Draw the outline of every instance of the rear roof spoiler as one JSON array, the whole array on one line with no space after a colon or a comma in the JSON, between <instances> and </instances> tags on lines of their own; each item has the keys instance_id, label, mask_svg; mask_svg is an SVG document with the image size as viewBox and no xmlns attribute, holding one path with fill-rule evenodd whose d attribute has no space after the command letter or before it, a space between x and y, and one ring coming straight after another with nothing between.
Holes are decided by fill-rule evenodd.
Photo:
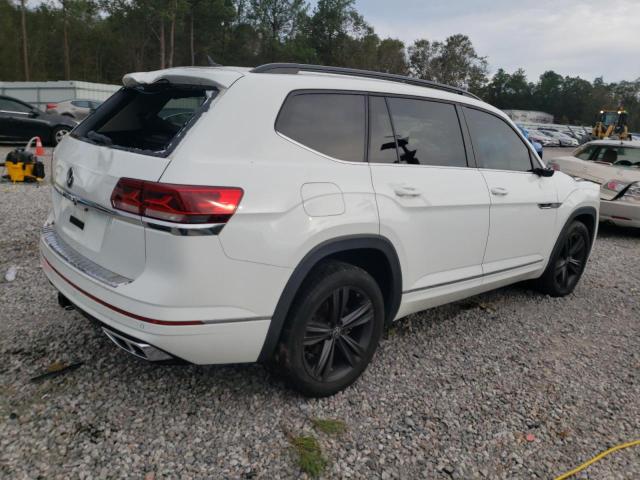
<instances>
[{"instance_id":1,"label":"rear roof spoiler","mask_svg":"<svg viewBox=\"0 0 640 480\"><path fill-rule=\"evenodd\" d=\"M193 85L223 89L227 89L236 81L244 75L242 72L224 68L200 67L180 67L176 68L147 72L135 72L124 75L123 80L123 85L130 88L142 85L149 85L161 81L167 81L174 84Z\"/></svg>"}]
</instances>

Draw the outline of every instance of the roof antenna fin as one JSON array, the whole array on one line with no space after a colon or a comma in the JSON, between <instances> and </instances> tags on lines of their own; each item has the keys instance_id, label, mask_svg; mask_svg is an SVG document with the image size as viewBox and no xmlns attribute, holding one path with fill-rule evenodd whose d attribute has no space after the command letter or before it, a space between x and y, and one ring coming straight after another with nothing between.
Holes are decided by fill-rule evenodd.
<instances>
[{"instance_id":1,"label":"roof antenna fin","mask_svg":"<svg viewBox=\"0 0 640 480\"><path fill-rule=\"evenodd\" d=\"M219 64L212 59L211 56L207 55L207 57L208 65L211 67L218 67L223 65Z\"/></svg>"}]
</instances>

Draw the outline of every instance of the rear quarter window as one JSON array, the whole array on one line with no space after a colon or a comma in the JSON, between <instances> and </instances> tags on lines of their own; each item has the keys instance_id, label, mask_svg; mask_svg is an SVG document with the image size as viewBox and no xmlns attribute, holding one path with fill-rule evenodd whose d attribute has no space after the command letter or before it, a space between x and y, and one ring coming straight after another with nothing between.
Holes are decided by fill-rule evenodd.
<instances>
[{"instance_id":1,"label":"rear quarter window","mask_svg":"<svg viewBox=\"0 0 640 480\"><path fill-rule=\"evenodd\" d=\"M297 142L321 153L337 159L355 162L365 161L365 106L366 96L357 94L319 93L294 93L285 100L276 122L276 130L284 135Z\"/></svg>"}]
</instances>

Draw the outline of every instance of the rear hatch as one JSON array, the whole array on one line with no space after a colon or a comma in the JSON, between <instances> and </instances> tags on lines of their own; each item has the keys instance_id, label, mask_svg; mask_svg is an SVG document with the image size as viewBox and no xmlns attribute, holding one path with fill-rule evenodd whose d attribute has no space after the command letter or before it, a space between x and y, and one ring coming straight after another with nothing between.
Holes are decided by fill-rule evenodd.
<instances>
[{"instance_id":1,"label":"rear hatch","mask_svg":"<svg viewBox=\"0 0 640 480\"><path fill-rule=\"evenodd\" d=\"M114 211L110 199L118 180L122 177L157 182L172 159L172 154L189 129L210 107L215 97L243 75L239 72L187 68L127 75L124 79L125 87L101 105L98 110L63 140L54 153L53 190L53 212L56 232L60 240L82 255L101 267L130 279L136 278L145 267L145 229L137 215Z\"/></svg>"}]
</instances>

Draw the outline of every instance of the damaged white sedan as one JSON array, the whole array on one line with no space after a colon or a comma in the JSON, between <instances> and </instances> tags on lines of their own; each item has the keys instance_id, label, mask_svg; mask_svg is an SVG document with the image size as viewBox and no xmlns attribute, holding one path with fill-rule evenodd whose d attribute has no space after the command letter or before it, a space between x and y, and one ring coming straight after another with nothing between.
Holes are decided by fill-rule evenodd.
<instances>
[{"instance_id":1,"label":"damaged white sedan","mask_svg":"<svg viewBox=\"0 0 640 480\"><path fill-rule=\"evenodd\" d=\"M640 141L600 140L587 143L575 150L571 156L558 157L548 162L548 166L556 170L560 170L576 178L592 181L601 185L601 191L600 220L622 226L640 228Z\"/></svg>"}]
</instances>

